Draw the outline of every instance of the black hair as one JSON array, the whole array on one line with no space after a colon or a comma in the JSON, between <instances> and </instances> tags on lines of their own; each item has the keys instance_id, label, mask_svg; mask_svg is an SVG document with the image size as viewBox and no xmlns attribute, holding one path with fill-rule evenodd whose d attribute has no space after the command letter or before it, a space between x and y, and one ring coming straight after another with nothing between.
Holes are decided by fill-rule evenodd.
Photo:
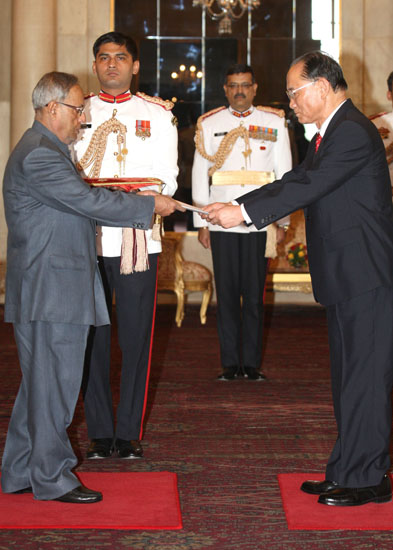
<instances>
[{"instance_id":1,"label":"black hair","mask_svg":"<svg viewBox=\"0 0 393 550\"><path fill-rule=\"evenodd\" d=\"M252 82L255 83L255 76L252 67L246 64L242 64L238 63L233 65L228 68L225 79L225 83L227 81L227 77L234 74L246 73L250 73L252 77Z\"/></svg>"},{"instance_id":2,"label":"black hair","mask_svg":"<svg viewBox=\"0 0 393 550\"><path fill-rule=\"evenodd\" d=\"M118 32L109 32L100 36L95 42L93 46L93 54L95 59L102 44L110 43L114 43L120 45L124 45L132 57L133 61L138 60L138 49L136 44L134 40L130 37L122 33Z\"/></svg>"},{"instance_id":3,"label":"black hair","mask_svg":"<svg viewBox=\"0 0 393 550\"><path fill-rule=\"evenodd\" d=\"M387 80L388 89L391 93L393 90L392 91L393 78L393 73L392 71L389 75L389 76Z\"/></svg>"},{"instance_id":4,"label":"black hair","mask_svg":"<svg viewBox=\"0 0 393 550\"><path fill-rule=\"evenodd\" d=\"M348 86L343 74L341 66L330 56L320 51L314 51L305 54L297 58L291 63L291 67L301 62L304 64L302 76L306 79L313 81L321 77L326 79L330 84L335 92L338 90L346 90Z\"/></svg>"}]
</instances>

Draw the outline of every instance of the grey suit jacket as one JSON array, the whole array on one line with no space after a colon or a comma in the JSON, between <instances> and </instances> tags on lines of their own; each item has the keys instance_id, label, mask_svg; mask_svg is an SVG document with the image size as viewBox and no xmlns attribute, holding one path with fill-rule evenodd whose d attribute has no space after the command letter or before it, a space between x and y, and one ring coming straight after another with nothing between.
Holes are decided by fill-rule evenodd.
<instances>
[{"instance_id":1,"label":"grey suit jacket","mask_svg":"<svg viewBox=\"0 0 393 550\"><path fill-rule=\"evenodd\" d=\"M89 187L80 177L70 158L68 147L43 125L36 121L31 129L27 130L13 151L6 166L3 185L5 212L8 228L5 321L20 323L35 321L97 325L109 323L102 283L97 266L95 242L95 224L146 229L150 226L154 209L154 197L145 197Z\"/></svg>"},{"instance_id":2,"label":"grey suit jacket","mask_svg":"<svg viewBox=\"0 0 393 550\"><path fill-rule=\"evenodd\" d=\"M311 142L307 156L303 163L284 175L281 179L236 199L243 204L253 223L260 228L300 208L305 208L307 242L311 277L315 299L326 306L344 301L380 286L393 286L393 235L392 202L390 180L382 141L374 125L348 99L337 111L328 126L317 153L315 153L315 139Z\"/></svg>"}]
</instances>

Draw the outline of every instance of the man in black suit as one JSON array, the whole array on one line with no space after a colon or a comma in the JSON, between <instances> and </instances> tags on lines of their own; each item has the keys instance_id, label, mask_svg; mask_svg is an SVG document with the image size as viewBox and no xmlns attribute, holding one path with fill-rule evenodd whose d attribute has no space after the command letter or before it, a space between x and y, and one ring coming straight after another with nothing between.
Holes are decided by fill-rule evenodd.
<instances>
[{"instance_id":1,"label":"man in black suit","mask_svg":"<svg viewBox=\"0 0 393 550\"><path fill-rule=\"evenodd\" d=\"M293 61L287 76L287 92L291 106L301 123L315 123L320 131L313 138L304 162L285 174L283 178L239 198L238 205L216 203L207 207L209 221L227 227L243 222L254 223L258 229L267 225L300 208L305 208L306 229L310 269L315 299L327 307L333 400L338 430L338 436L326 468L326 478L323 482L307 481L300 487L305 492L319 496L318 502L338 506L351 506L374 502L390 502L392 494L390 480L386 473L390 466L389 447L391 428L391 396L393 373L393 228L390 181L383 144L375 127L346 97L347 85L340 66L330 57L320 52L312 52Z\"/></svg>"}]
</instances>

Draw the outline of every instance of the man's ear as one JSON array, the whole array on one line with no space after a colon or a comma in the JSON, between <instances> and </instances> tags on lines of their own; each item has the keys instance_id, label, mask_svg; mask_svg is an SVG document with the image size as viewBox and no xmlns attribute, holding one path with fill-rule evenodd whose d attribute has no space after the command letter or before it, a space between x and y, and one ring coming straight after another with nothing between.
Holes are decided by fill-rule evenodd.
<instances>
[{"instance_id":1,"label":"man's ear","mask_svg":"<svg viewBox=\"0 0 393 550\"><path fill-rule=\"evenodd\" d=\"M138 74L140 68L140 64L139 60L135 60L137 61L134 61L133 65L133 69L132 74L134 75Z\"/></svg>"},{"instance_id":2,"label":"man's ear","mask_svg":"<svg viewBox=\"0 0 393 550\"><path fill-rule=\"evenodd\" d=\"M318 85L321 92L322 97L325 98L328 94L331 88L331 86L327 79L320 77L317 82Z\"/></svg>"},{"instance_id":3,"label":"man's ear","mask_svg":"<svg viewBox=\"0 0 393 550\"><path fill-rule=\"evenodd\" d=\"M387 92L387 99L391 102L393 102L392 92L389 89Z\"/></svg>"},{"instance_id":4,"label":"man's ear","mask_svg":"<svg viewBox=\"0 0 393 550\"><path fill-rule=\"evenodd\" d=\"M98 74L96 72L96 61L94 60L92 64L92 71L94 75Z\"/></svg>"},{"instance_id":5,"label":"man's ear","mask_svg":"<svg viewBox=\"0 0 393 550\"><path fill-rule=\"evenodd\" d=\"M57 102L53 100L47 104L47 105L49 113L53 116L56 115L57 107Z\"/></svg>"}]
</instances>

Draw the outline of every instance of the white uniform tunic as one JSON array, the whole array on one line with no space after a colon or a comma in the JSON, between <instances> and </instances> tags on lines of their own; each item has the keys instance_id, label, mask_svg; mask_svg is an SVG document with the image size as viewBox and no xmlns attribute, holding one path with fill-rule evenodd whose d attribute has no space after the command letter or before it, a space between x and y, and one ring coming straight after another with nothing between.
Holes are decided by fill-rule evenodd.
<instances>
[{"instance_id":1,"label":"white uniform tunic","mask_svg":"<svg viewBox=\"0 0 393 550\"><path fill-rule=\"evenodd\" d=\"M161 179L165 183L163 194L172 196L177 188L176 178L178 173L177 160L177 129L173 121L173 114L162 106L137 95L133 95L130 100L120 103L109 103L102 100L97 96L89 97L86 101L85 113L87 123L91 123L91 128L81 130L74 146L75 160L79 161L85 152L92 136L97 127L111 118L114 110L118 110L115 118L127 127L125 147L129 150L122 163L117 161L118 146L116 133L109 134L105 153L99 177L105 178L122 177L153 177ZM97 255L108 257L116 257L121 255L122 228L106 227L97 227ZM150 137L141 138L135 135L138 121L148 121L150 128ZM157 241L152 241L150 229L147 233L148 253L156 253L161 252L161 243ZM83 175L88 176L89 167Z\"/></svg>"},{"instance_id":2,"label":"white uniform tunic","mask_svg":"<svg viewBox=\"0 0 393 550\"><path fill-rule=\"evenodd\" d=\"M243 124L248 130L250 126L269 128L277 132L277 141L272 141L250 138L249 142L251 150L251 154L247 156L243 154L246 148L244 139L240 138L236 141L231 152L220 169L222 171L244 170L261 171L274 171L277 180L286 172L292 168L292 161L289 137L284 118L273 112L263 111L253 107L249 110L250 114L246 117L236 116L230 107L210 115L208 112L202 122L203 136L205 149L208 155L215 154L225 134ZM192 172L192 193L194 205L203 206L213 202L228 202L256 188L256 185L209 185L208 170L213 164L205 158L204 159L196 149ZM254 225L248 226L242 224L228 230L216 225L209 224L198 215L194 213L194 226L199 227L208 226L211 231L227 231L241 233L246 233L257 231ZM265 227L262 231L266 231Z\"/></svg>"},{"instance_id":3,"label":"white uniform tunic","mask_svg":"<svg viewBox=\"0 0 393 550\"><path fill-rule=\"evenodd\" d=\"M381 133L383 138L385 149L393 143L393 111L386 113L382 113L373 117L370 117L372 122L374 123L379 130L384 129ZM393 188L393 161L389 165L390 177L392 186ZM383 132L387 129L387 133Z\"/></svg>"}]
</instances>

